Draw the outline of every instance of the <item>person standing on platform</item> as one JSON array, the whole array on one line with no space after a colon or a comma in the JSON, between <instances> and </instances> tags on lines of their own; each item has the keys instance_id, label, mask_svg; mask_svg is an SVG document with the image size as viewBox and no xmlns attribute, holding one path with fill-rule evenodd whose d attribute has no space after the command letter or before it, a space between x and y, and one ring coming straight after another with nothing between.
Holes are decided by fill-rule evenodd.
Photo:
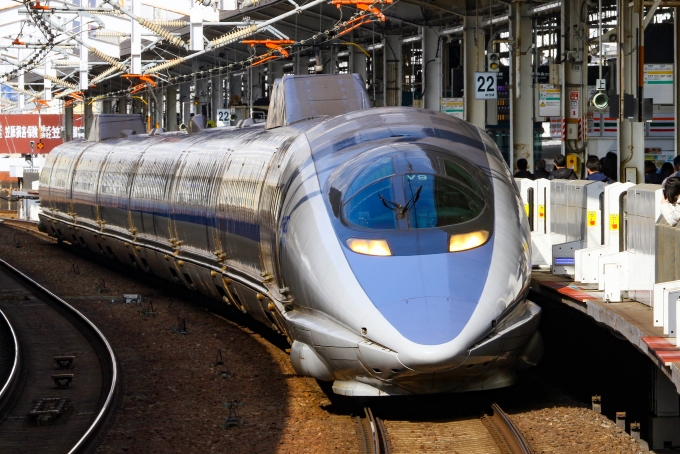
<instances>
[{"instance_id":1,"label":"person standing on platform","mask_svg":"<svg viewBox=\"0 0 680 454\"><path fill-rule=\"evenodd\" d=\"M608 184L614 181L604 174L600 172L601 168L600 161L597 156L590 156L586 162L586 168L587 174L586 180L596 181L600 181L604 182Z\"/></svg>"},{"instance_id":2,"label":"person standing on platform","mask_svg":"<svg viewBox=\"0 0 680 454\"><path fill-rule=\"evenodd\" d=\"M668 178L673 177L680 177L680 156L676 156L673 161L673 172L669 175L665 175L663 172L664 168L670 168L670 163L664 163L661 169L662 177L661 175L662 180L661 185L665 185ZM668 173L668 171L665 172Z\"/></svg>"},{"instance_id":3,"label":"person standing on platform","mask_svg":"<svg viewBox=\"0 0 680 454\"><path fill-rule=\"evenodd\" d=\"M518 160L517 161L516 165L519 170L515 173L514 177L517 178L523 178L534 179L534 175L530 172L527 170L528 164L527 160L523 158L522 158Z\"/></svg>"},{"instance_id":4,"label":"person standing on platform","mask_svg":"<svg viewBox=\"0 0 680 454\"><path fill-rule=\"evenodd\" d=\"M615 182L618 181L617 173L617 169L618 161L616 153L612 151L609 151L604 158L604 163L601 168L601 172Z\"/></svg>"},{"instance_id":5,"label":"person standing on platform","mask_svg":"<svg viewBox=\"0 0 680 454\"><path fill-rule=\"evenodd\" d=\"M680 196L680 178L676 177L669 177L666 181L663 190L663 195L661 207L661 212L664 217L670 226L676 226L680 220L680 207L678 204L678 199Z\"/></svg>"},{"instance_id":6,"label":"person standing on platform","mask_svg":"<svg viewBox=\"0 0 680 454\"><path fill-rule=\"evenodd\" d=\"M645 184L661 184L662 180L660 175L657 172L657 168L653 161L645 161Z\"/></svg>"},{"instance_id":7,"label":"person standing on platform","mask_svg":"<svg viewBox=\"0 0 680 454\"><path fill-rule=\"evenodd\" d=\"M566 168L566 156L560 154L555 157L554 162L554 169L550 173L548 179L550 180L559 179L563 179L574 180L578 178L572 169Z\"/></svg>"},{"instance_id":8,"label":"person standing on platform","mask_svg":"<svg viewBox=\"0 0 680 454\"><path fill-rule=\"evenodd\" d=\"M546 169L546 161L543 159L538 159L535 164L535 166L534 179L538 179L542 178L546 179L548 178L550 174Z\"/></svg>"}]
</instances>

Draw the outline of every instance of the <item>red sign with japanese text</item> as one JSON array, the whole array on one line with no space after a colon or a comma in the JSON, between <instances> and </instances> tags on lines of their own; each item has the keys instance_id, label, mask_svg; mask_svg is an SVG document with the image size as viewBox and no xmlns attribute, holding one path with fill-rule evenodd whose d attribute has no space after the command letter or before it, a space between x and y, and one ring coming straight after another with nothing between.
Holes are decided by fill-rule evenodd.
<instances>
[{"instance_id":1,"label":"red sign with japanese text","mask_svg":"<svg viewBox=\"0 0 680 454\"><path fill-rule=\"evenodd\" d=\"M63 116L56 114L0 114L0 154L27 154L31 152L30 141L34 142L33 152L37 154L49 153L53 148L64 142L64 134L68 136L68 140L84 138L82 115L74 115L72 131L64 132ZM42 148L34 146L40 142L44 145Z\"/></svg>"}]
</instances>

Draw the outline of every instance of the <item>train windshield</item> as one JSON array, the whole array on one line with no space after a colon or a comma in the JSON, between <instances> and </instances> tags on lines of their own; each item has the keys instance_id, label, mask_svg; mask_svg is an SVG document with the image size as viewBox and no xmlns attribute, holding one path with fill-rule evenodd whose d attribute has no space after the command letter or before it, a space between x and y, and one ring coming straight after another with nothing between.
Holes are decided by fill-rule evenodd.
<instances>
[{"instance_id":1,"label":"train windshield","mask_svg":"<svg viewBox=\"0 0 680 454\"><path fill-rule=\"evenodd\" d=\"M365 181L357 185L356 179L350 187L350 198L344 203L343 212L345 222L364 228L375 229L415 229L441 227L465 223L478 217L483 211L485 204L483 194L473 178L461 168L452 163L446 168L446 175L439 175L431 173L410 173L382 178L365 186ZM353 195L351 187L364 186ZM357 180L367 173L363 172Z\"/></svg>"},{"instance_id":2,"label":"train windshield","mask_svg":"<svg viewBox=\"0 0 680 454\"><path fill-rule=\"evenodd\" d=\"M350 223L361 227L375 229L398 229L397 219L394 212L389 206L387 202L394 200L394 189L393 178L386 178L369 185L357 193L345 204L344 211L345 219Z\"/></svg>"}]
</instances>

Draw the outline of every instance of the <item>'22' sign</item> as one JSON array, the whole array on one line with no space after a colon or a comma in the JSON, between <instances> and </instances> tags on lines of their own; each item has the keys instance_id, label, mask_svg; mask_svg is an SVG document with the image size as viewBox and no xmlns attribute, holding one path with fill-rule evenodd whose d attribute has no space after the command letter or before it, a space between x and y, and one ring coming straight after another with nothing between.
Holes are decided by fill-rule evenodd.
<instances>
[{"instance_id":1,"label":"'22' sign","mask_svg":"<svg viewBox=\"0 0 680 454\"><path fill-rule=\"evenodd\" d=\"M497 99L497 72L475 72L474 75L475 84L474 88L475 92L475 99Z\"/></svg>"}]
</instances>

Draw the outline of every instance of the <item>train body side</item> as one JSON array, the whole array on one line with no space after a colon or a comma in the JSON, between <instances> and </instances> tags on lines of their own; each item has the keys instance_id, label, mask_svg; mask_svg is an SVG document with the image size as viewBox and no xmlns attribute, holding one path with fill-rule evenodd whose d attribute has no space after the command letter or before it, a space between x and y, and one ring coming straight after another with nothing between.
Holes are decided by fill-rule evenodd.
<instances>
[{"instance_id":1,"label":"train body side","mask_svg":"<svg viewBox=\"0 0 680 454\"><path fill-rule=\"evenodd\" d=\"M230 128L204 132L195 135L175 134L117 139L101 142L70 142L55 149L49 156L41 177L43 215L41 219L42 228L54 236L139 269L179 283L213 297L222 298L269 325L274 321L264 299L257 300L257 294L268 293L267 282L279 282L276 255L276 236L283 175L282 164L294 154L291 146L300 132L290 128L280 128L270 132L260 127L240 129Z\"/></svg>"}]
</instances>

